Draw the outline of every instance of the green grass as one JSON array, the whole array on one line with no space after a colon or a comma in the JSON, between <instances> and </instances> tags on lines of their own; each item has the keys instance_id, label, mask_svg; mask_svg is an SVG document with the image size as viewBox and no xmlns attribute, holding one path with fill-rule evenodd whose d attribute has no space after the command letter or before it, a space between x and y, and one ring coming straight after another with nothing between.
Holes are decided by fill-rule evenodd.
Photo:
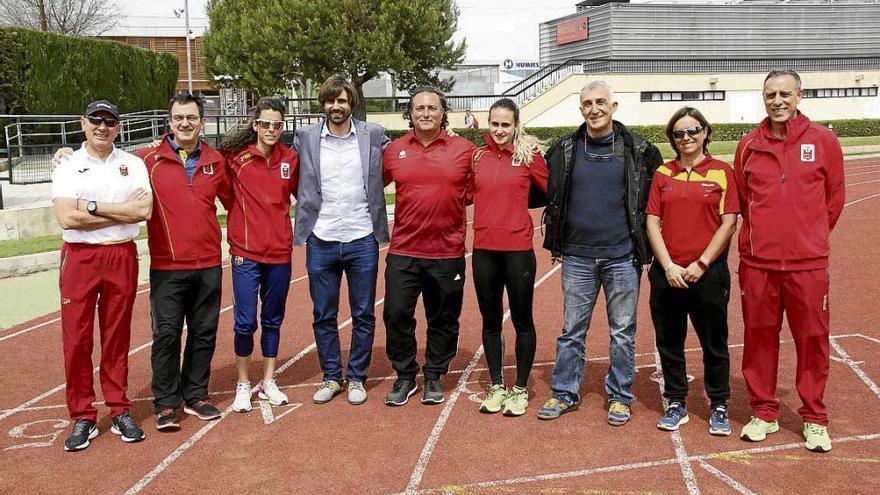
<instances>
[{"instance_id":1,"label":"green grass","mask_svg":"<svg viewBox=\"0 0 880 495\"><path fill-rule=\"evenodd\" d=\"M395 198L395 194L393 193L385 193L385 201L386 205L394 204Z\"/></svg>"},{"instance_id":2,"label":"green grass","mask_svg":"<svg viewBox=\"0 0 880 495\"><path fill-rule=\"evenodd\" d=\"M4 258L32 254L55 251L59 250L63 242L60 235L48 235L24 239L0 241L0 258ZM147 236L146 228L142 226L136 240L145 239Z\"/></svg>"}]
</instances>

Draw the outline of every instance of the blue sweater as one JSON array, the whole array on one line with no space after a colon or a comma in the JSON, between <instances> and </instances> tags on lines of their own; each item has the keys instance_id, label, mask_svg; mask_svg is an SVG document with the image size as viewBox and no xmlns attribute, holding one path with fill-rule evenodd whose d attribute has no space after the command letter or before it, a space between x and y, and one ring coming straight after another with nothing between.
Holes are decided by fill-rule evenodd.
<instances>
[{"instance_id":1,"label":"blue sweater","mask_svg":"<svg viewBox=\"0 0 880 495\"><path fill-rule=\"evenodd\" d=\"M617 258L630 255L633 249L626 212L626 192L624 163L621 156L612 156L613 135L609 135L599 138L588 138L585 151L584 138L580 137L575 144L575 160L571 179L565 241L563 255L581 256L595 258Z\"/></svg>"}]
</instances>

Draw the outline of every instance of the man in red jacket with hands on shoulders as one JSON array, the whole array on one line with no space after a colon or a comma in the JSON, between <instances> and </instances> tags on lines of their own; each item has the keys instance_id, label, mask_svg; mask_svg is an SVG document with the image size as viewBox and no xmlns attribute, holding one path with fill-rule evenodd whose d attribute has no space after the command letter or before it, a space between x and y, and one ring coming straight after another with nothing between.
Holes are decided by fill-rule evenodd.
<instances>
[{"instance_id":1,"label":"man in red jacket with hands on shoulders","mask_svg":"<svg viewBox=\"0 0 880 495\"><path fill-rule=\"evenodd\" d=\"M843 209L845 198L842 150L835 135L823 126L812 122L796 109L803 95L800 76L792 70L773 70L765 77L763 95L768 116L758 127L741 139L735 155L734 171L741 201L743 222L739 237L740 265L739 270L744 322L744 351L742 367L754 416L742 429L741 439L761 442L768 434L778 431L779 402L776 393L780 333L783 313L787 314L797 356L796 387L803 403L798 412L804 419L803 433L806 448L815 452L830 452L831 442L827 430L828 419L823 397L829 370L829 337L828 260L830 252L829 236Z\"/></svg>"}]
</instances>

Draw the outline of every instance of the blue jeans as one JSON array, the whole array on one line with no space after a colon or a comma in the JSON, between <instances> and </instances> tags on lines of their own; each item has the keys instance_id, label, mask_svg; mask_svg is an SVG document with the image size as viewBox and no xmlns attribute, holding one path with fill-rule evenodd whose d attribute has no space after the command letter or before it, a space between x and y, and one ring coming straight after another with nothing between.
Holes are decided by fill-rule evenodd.
<instances>
[{"instance_id":1,"label":"blue jeans","mask_svg":"<svg viewBox=\"0 0 880 495\"><path fill-rule=\"evenodd\" d=\"M252 354L254 345L253 336L257 328L257 308L260 307L261 349L263 357L277 358L280 335L280 327L284 319L287 297L290 285L291 263L274 264L262 263L238 256L232 256L232 282L234 301L234 349L237 357L246 357Z\"/></svg>"},{"instance_id":2,"label":"blue jeans","mask_svg":"<svg viewBox=\"0 0 880 495\"><path fill-rule=\"evenodd\" d=\"M374 310L378 264L378 244L373 234L348 242L324 241L311 234L306 241L306 266L309 276L309 287L313 305L313 329L320 363L323 373L323 379L342 382L342 361L337 317L342 276L345 272L348 288L348 295L352 318L352 337L346 378L351 381L365 382L370 363L374 338L375 322Z\"/></svg>"},{"instance_id":3,"label":"blue jeans","mask_svg":"<svg viewBox=\"0 0 880 495\"><path fill-rule=\"evenodd\" d=\"M617 401L629 405L635 400L631 391L635 370L635 340L638 298L641 270L634 263L632 256L608 259L573 256L564 256L562 263L562 284L564 300L564 319L562 333L557 340L557 354L551 382L551 387L556 397L569 403L580 402L579 390L583 379L585 364L585 340L600 287L604 289L605 294L610 335L609 357L610 363L605 379L605 389L610 401Z\"/></svg>"}]
</instances>

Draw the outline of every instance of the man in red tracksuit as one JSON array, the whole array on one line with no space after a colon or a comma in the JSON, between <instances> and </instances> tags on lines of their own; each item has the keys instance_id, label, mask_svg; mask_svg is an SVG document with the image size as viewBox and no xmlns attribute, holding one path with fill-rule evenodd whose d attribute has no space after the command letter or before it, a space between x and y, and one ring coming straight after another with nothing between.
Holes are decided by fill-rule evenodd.
<instances>
[{"instance_id":1,"label":"man in red tracksuit","mask_svg":"<svg viewBox=\"0 0 880 495\"><path fill-rule=\"evenodd\" d=\"M742 429L741 439L759 442L778 429L779 403L776 394L779 343L783 312L787 315L797 354L796 386L803 405L798 411L804 420L805 448L818 452L830 451L831 443L827 430L828 419L823 397L829 370L829 340L828 259L830 252L829 235L841 214L845 200L842 150L834 134L823 126L813 123L796 109L803 95L800 76L793 70L770 71L764 82L763 96L768 117L757 128L741 139L735 155L735 177L739 191L743 220L739 241L740 257L739 278L742 294L745 344L742 367L754 416Z\"/></svg>"},{"instance_id":2,"label":"man in red tracksuit","mask_svg":"<svg viewBox=\"0 0 880 495\"><path fill-rule=\"evenodd\" d=\"M151 352L152 388L158 430L178 430L177 409L182 405L185 413L207 420L220 418L220 411L207 400L211 361L214 354L221 299L221 231L217 220L215 202L218 197L227 208L231 207L232 191L223 156L199 138L203 124L203 101L192 94L179 94L172 98L169 114L171 133L164 136L159 147L138 150L136 154L145 161L153 191L153 216L147 225L151 261L150 276L150 296L153 327L153 343ZM181 344L184 322L187 334L181 364Z\"/></svg>"}]
</instances>

